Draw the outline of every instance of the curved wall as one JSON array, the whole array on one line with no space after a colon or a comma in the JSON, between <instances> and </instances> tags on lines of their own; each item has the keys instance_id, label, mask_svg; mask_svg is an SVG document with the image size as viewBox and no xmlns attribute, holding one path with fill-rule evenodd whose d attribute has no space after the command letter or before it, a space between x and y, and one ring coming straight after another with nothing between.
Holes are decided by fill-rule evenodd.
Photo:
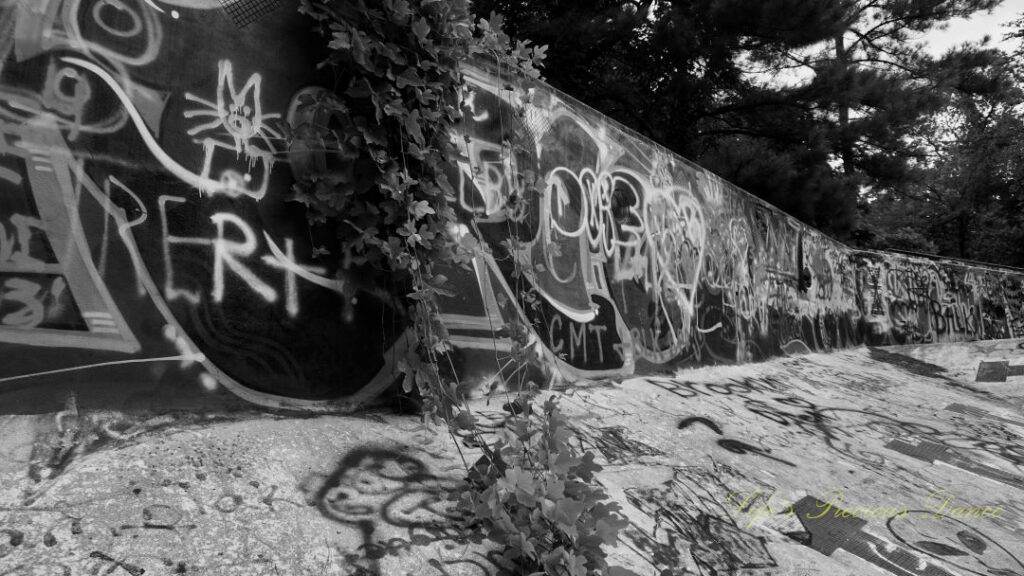
<instances>
[{"instance_id":1,"label":"curved wall","mask_svg":"<svg viewBox=\"0 0 1024 576\"><path fill-rule=\"evenodd\" d=\"M295 104L303 93L331 83L314 67L321 55L295 2L268 0L37 0L0 3L0 358L0 391L27 390L63 382L210 390L222 385L250 401L291 405L349 407L378 395L389 386L402 330L381 293L339 273L320 249L330 242L306 224L300 205L288 202L294 165L307 161L309 153L287 147L286 125L301 122ZM492 371L505 362L516 324L527 325L547 361L568 377L610 376L680 365L760 360L774 355L854 345L1024 337L1022 279L1020 272L849 249L683 159L635 135L543 83L518 81L482 65L467 70L466 119L457 138L462 154L450 173L467 233L485 248L471 271L451 271L459 296L443 301L444 315L467 371Z\"/></svg>"}]
</instances>

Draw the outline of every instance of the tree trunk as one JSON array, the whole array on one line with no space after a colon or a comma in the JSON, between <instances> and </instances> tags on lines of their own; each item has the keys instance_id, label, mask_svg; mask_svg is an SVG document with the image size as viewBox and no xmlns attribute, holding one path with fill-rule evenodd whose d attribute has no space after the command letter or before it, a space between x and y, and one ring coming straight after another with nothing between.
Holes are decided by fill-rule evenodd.
<instances>
[{"instance_id":1,"label":"tree trunk","mask_svg":"<svg viewBox=\"0 0 1024 576\"><path fill-rule=\"evenodd\" d=\"M843 165L844 173L848 175L853 174L854 170L853 147L849 127L849 106L846 93L841 89L837 100L839 131L839 151ZM849 70L848 55L845 49L845 42L842 32L834 38L837 65L841 67L844 74Z\"/></svg>"},{"instance_id":2,"label":"tree trunk","mask_svg":"<svg viewBox=\"0 0 1024 576\"><path fill-rule=\"evenodd\" d=\"M966 211L961 213L958 219L957 234L958 257L967 259L971 257L971 253L969 243L971 215Z\"/></svg>"}]
</instances>

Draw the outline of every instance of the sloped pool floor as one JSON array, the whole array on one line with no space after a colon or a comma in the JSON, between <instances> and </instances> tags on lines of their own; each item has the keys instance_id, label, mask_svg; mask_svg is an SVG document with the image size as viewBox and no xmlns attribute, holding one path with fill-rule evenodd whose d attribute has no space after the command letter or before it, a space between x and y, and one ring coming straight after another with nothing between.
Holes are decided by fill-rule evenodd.
<instances>
[{"instance_id":1,"label":"sloped pool floor","mask_svg":"<svg viewBox=\"0 0 1024 576\"><path fill-rule=\"evenodd\" d=\"M572 417L584 448L594 450L605 469L597 477L631 520L610 557L624 574L935 575L1024 575L1024 375L1009 369L1002 381L975 382L982 362L1024 366L1024 349L1020 340L963 344L858 349L785 358L759 364L708 368L614 382L588 382L554 394ZM373 411L357 416L299 417L244 408L202 410L88 409L71 400L60 413L0 416L0 574L184 574L209 575L500 574L498 554L475 534L461 533L447 517L445 495L463 474L461 455L472 459L474 450L412 416ZM473 401L479 420L497 427L509 416L499 399Z\"/></svg>"}]
</instances>

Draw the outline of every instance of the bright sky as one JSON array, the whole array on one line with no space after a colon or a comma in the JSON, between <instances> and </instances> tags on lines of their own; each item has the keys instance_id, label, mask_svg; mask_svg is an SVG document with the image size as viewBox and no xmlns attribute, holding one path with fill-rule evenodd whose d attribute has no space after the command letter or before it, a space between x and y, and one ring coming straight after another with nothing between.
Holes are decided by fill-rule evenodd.
<instances>
[{"instance_id":1,"label":"bright sky","mask_svg":"<svg viewBox=\"0 0 1024 576\"><path fill-rule=\"evenodd\" d=\"M964 42L981 40L986 34L991 37L990 45L1009 50L1015 47L1012 43L1002 42L1002 38L1009 30L1001 25L1016 20L1024 11L1024 0L1004 0L1002 4L989 13L981 12L969 20L963 19L950 20L947 30L935 30L926 34L923 40L928 43L929 52L936 56L943 54L946 50Z\"/></svg>"},{"instance_id":2,"label":"bright sky","mask_svg":"<svg viewBox=\"0 0 1024 576\"><path fill-rule=\"evenodd\" d=\"M1001 39L1011 30L1002 25L1016 20L1024 14L1024 0L1005 0L990 13L984 12L977 13L970 20L960 18L949 21L945 30L933 30L919 38L926 44L926 49L934 56L940 56L949 49L965 42L981 41L987 34L990 38L989 45L1011 51L1020 46L1016 41L1006 42ZM808 77L807 69L793 68L770 76L754 73L754 77L766 79L771 86L800 84L806 81Z\"/></svg>"}]
</instances>

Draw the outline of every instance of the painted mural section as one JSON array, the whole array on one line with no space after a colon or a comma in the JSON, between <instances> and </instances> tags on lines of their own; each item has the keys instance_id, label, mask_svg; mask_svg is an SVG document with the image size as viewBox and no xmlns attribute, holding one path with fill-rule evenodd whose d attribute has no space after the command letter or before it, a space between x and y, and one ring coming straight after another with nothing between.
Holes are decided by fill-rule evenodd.
<instances>
[{"instance_id":1,"label":"painted mural section","mask_svg":"<svg viewBox=\"0 0 1024 576\"><path fill-rule=\"evenodd\" d=\"M679 157L610 123L606 118L546 86L501 78L497 71L478 69L467 73L465 136L454 182L469 228L491 251L482 265L490 279L485 288L499 292L483 300L514 302L513 318L531 326L550 359L571 374L583 376L626 374L648 367L758 360L787 351L848 346L859 342L855 272L845 247ZM493 306L490 317L480 316L479 327L498 325L510 319ZM492 346L490 332L478 342L484 349Z\"/></svg>"},{"instance_id":2,"label":"painted mural section","mask_svg":"<svg viewBox=\"0 0 1024 576\"><path fill-rule=\"evenodd\" d=\"M390 387L404 332L388 297L332 264L329 236L307 223L300 205L289 200L296 173L317 154L292 145L287 134L307 120L298 109L301 98L334 82L316 64L323 56L295 2L258 0L0 0L0 358L0 389L27 388L63 381L188 382L211 390L221 385L252 401L305 406L355 406ZM483 248L470 271L451 271L458 295L442 303L464 370L491 374L510 362L511 334L524 330L546 362L567 378L615 376L687 365L744 362L785 354L858 345L1018 337L1024 335L1023 278L1018 272L887 254L855 252L541 83L516 80L483 64L466 69L465 121L453 138L460 152L449 174L466 234Z\"/></svg>"},{"instance_id":3,"label":"painted mural section","mask_svg":"<svg viewBox=\"0 0 1024 576\"><path fill-rule=\"evenodd\" d=\"M853 346L947 342L1024 337L1024 271L937 258L854 250L825 236L693 164L620 127L593 110L543 84L502 78L498 70L479 69L468 72L465 131L457 179L460 205L474 234L491 248L486 264L491 280L483 289L500 288L492 301L515 301L514 319L531 326L551 361L568 374L584 377L625 374L688 365L758 361L772 356ZM500 325L511 318L493 313L477 327ZM474 343L486 349L493 347L490 333Z\"/></svg>"},{"instance_id":4,"label":"painted mural section","mask_svg":"<svg viewBox=\"0 0 1024 576\"><path fill-rule=\"evenodd\" d=\"M866 337L869 343L886 344L908 344L1015 338L1024 337L1024 272L949 260L910 255L872 252L852 252L851 257L858 272L858 303L864 317Z\"/></svg>"},{"instance_id":5,"label":"painted mural section","mask_svg":"<svg viewBox=\"0 0 1024 576\"><path fill-rule=\"evenodd\" d=\"M34 0L30 2L0 2L0 357L0 387L30 387L51 380L101 381L105 379L191 381L212 389L219 384L255 399L293 398L311 400L370 397L391 383L384 359L397 338L388 309L370 294L351 289L326 260L312 257L320 241L306 223L302 207L287 200L293 180L285 129L296 120L298 97L323 83L315 66L322 56L310 40L310 26L291 2L259 2L240 12L216 0Z\"/></svg>"}]
</instances>

